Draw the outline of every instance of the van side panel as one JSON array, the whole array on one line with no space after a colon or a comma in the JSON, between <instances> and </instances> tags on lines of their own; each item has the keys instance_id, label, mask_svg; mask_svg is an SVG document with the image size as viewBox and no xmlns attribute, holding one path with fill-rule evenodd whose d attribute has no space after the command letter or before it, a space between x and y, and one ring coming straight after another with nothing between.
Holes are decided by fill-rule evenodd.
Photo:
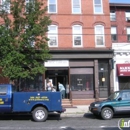
<instances>
[{"instance_id":1,"label":"van side panel","mask_svg":"<svg viewBox=\"0 0 130 130\"><path fill-rule=\"evenodd\" d=\"M61 98L60 93L56 92L57 93L51 92L14 92L13 97L13 112L30 112L33 107L34 106L40 104L38 105L43 105L47 107L48 111L55 111L53 110L60 111L62 109L61 106Z\"/></svg>"}]
</instances>

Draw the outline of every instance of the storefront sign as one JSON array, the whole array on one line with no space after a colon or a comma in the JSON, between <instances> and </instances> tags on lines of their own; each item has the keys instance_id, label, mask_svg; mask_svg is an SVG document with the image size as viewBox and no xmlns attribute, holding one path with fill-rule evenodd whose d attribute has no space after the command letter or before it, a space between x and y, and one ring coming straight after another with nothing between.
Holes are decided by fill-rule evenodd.
<instances>
[{"instance_id":1,"label":"storefront sign","mask_svg":"<svg viewBox=\"0 0 130 130\"><path fill-rule=\"evenodd\" d=\"M117 64L117 75L120 76L130 76L130 64Z\"/></svg>"},{"instance_id":2,"label":"storefront sign","mask_svg":"<svg viewBox=\"0 0 130 130\"><path fill-rule=\"evenodd\" d=\"M69 65L69 61L67 60L47 60L49 61L45 62L44 66L45 64L45 67L68 67Z\"/></svg>"}]
</instances>

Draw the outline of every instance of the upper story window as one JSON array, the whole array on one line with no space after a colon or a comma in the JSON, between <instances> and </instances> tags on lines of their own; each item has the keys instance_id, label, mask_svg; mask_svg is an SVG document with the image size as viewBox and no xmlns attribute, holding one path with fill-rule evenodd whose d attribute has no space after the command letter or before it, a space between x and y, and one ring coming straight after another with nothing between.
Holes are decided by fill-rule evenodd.
<instances>
[{"instance_id":1,"label":"upper story window","mask_svg":"<svg viewBox=\"0 0 130 130\"><path fill-rule=\"evenodd\" d=\"M111 10L110 13L110 21L116 21L116 12Z\"/></svg>"},{"instance_id":2,"label":"upper story window","mask_svg":"<svg viewBox=\"0 0 130 130\"><path fill-rule=\"evenodd\" d=\"M48 45L50 47L58 47L58 29L56 28L59 28L55 25L52 25L48 26L48 28L49 32L48 30L48 36L49 40Z\"/></svg>"},{"instance_id":3,"label":"upper story window","mask_svg":"<svg viewBox=\"0 0 130 130\"><path fill-rule=\"evenodd\" d=\"M130 27L127 27L127 40L130 41Z\"/></svg>"},{"instance_id":4,"label":"upper story window","mask_svg":"<svg viewBox=\"0 0 130 130\"><path fill-rule=\"evenodd\" d=\"M126 11L125 13L126 19L126 21L130 22L130 11Z\"/></svg>"},{"instance_id":5,"label":"upper story window","mask_svg":"<svg viewBox=\"0 0 130 130\"><path fill-rule=\"evenodd\" d=\"M10 1L8 0L0 0L0 11L2 11L2 10L6 12L6 13L10 13Z\"/></svg>"},{"instance_id":6,"label":"upper story window","mask_svg":"<svg viewBox=\"0 0 130 130\"><path fill-rule=\"evenodd\" d=\"M72 13L77 14L81 13L81 0L72 0Z\"/></svg>"},{"instance_id":7,"label":"upper story window","mask_svg":"<svg viewBox=\"0 0 130 130\"><path fill-rule=\"evenodd\" d=\"M95 28L95 43L97 47L102 47L103 46L104 48L105 44L104 31L104 26L100 25L96 25Z\"/></svg>"},{"instance_id":8,"label":"upper story window","mask_svg":"<svg viewBox=\"0 0 130 130\"><path fill-rule=\"evenodd\" d=\"M74 25L72 28L73 34L73 46L76 47L82 47L82 26L78 25Z\"/></svg>"},{"instance_id":9,"label":"upper story window","mask_svg":"<svg viewBox=\"0 0 130 130\"><path fill-rule=\"evenodd\" d=\"M57 0L48 0L48 13L57 13Z\"/></svg>"},{"instance_id":10,"label":"upper story window","mask_svg":"<svg viewBox=\"0 0 130 130\"><path fill-rule=\"evenodd\" d=\"M115 27L111 27L111 37L112 41L116 41L117 39L117 28Z\"/></svg>"},{"instance_id":11,"label":"upper story window","mask_svg":"<svg viewBox=\"0 0 130 130\"><path fill-rule=\"evenodd\" d=\"M94 13L97 14L102 14L103 13L103 9L102 0L94 0Z\"/></svg>"}]
</instances>

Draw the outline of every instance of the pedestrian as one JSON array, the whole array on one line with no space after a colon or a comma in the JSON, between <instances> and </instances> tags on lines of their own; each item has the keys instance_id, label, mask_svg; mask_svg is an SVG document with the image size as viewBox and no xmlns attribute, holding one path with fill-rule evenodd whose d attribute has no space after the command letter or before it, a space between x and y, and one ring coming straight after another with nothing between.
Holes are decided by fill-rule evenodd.
<instances>
[{"instance_id":1,"label":"pedestrian","mask_svg":"<svg viewBox=\"0 0 130 130\"><path fill-rule=\"evenodd\" d=\"M53 85L52 85L51 81L48 81L46 90L50 92L52 91L52 89Z\"/></svg>"},{"instance_id":2,"label":"pedestrian","mask_svg":"<svg viewBox=\"0 0 130 130\"><path fill-rule=\"evenodd\" d=\"M65 87L62 85L64 84L62 84L59 82L58 81L58 86L61 93L62 99L66 98L65 97Z\"/></svg>"}]
</instances>

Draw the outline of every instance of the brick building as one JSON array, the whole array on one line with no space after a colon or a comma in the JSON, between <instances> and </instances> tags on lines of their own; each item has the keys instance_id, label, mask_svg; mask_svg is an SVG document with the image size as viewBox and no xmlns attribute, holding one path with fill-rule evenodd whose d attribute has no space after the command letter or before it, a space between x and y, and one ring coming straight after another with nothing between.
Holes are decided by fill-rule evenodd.
<instances>
[{"instance_id":1,"label":"brick building","mask_svg":"<svg viewBox=\"0 0 130 130\"><path fill-rule=\"evenodd\" d=\"M126 3L125 4L125 0L124 3L110 3L110 13L111 27L112 43L112 47L114 50L114 55L113 59L114 67L113 71L114 75L114 90L129 89L130 87L130 52L130 2Z\"/></svg>"},{"instance_id":2,"label":"brick building","mask_svg":"<svg viewBox=\"0 0 130 130\"><path fill-rule=\"evenodd\" d=\"M48 14L52 20L52 24L49 28L48 36L50 39L49 43L50 51L52 55L52 59L44 64L47 68L45 75L45 79L51 79L54 85L57 86L57 82L63 83L66 88L66 91L69 86L69 94L66 94L66 98L69 98L73 104L84 104L88 103L93 100L95 100L96 95L95 92L97 90L99 98L106 98L109 94L111 90L113 90L112 80L111 65L111 60L113 56L113 51L111 48L112 44L111 43L110 27L111 27L110 21L109 0L98 0L100 1L92 0L65 0L67 1L61 0L48 0ZM57 89L58 91L58 86Z\"/></svg>"}]
</instances>

